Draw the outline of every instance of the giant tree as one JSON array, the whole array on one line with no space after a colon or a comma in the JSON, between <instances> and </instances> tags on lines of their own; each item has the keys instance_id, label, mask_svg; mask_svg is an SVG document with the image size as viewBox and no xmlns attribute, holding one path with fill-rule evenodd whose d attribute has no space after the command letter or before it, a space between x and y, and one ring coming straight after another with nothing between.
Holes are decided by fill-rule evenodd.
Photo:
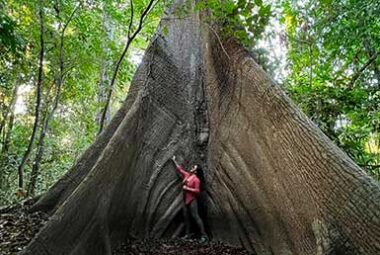
<instances>
[{"instance_id":1,"label":"giant tree","mask_svg":"<svg viewBox=\"0 0 380 255\"><path fill-rule=\"evenodd\" d=\"M256 254L377 254L380 250L380 186L326 137L289 99L285 94L261 68L247 51L232 37L227 38L220 36L221 26L207 24L205 12L193 12L180 18L172 14L183 7L177 0L165 16L134 77L130 91L123 105L107 127L71 170L38 201L32 209L52 211L53 215L44 227L22 254L110 254L113 247L128 237L140 238L147 237L155 238L174 236L181 232L181 191L170 158L175 154L185 162L200 162L205 168L206 189L202 197L207 206L205 214L207 229L213 239L244 246Z\"/></svg>"}]
</instances>

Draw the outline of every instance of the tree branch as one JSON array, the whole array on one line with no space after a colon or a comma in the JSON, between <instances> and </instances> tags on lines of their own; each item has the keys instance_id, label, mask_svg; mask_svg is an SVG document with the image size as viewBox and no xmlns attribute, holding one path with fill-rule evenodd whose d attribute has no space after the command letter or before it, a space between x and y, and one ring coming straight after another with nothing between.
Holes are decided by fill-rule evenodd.
<instances>
[{"instance_id":1,"label":"tree branch","mask_svg":"<svg viewBox=\"0 0 380 255\"><path fill-rule=\"evenodd\" d=\"M131 14L129 26L128 31L128 40L130 40L130 34L132 30L133 21L134 17L134 13L133 0L130 0L130 4Z\"/></svg>"},{"instance_id":2,"label":"tree branch","mask_svg":"<svg viewBox=\"0 0 380 255\"><path fill-rule=\"evenodd\" d=\"M116 64L116 65L108 90L105 107L104 107L101 118L100 123L100 125L98 135L102 132L104 128L104 124L106 116L110 103L112 95L114 85L119 70L122 62L131 44L137 35L141 30L145 19L149 14L155 1L156 0L151 0L147 6L142 13L139 20L139 24L137 28L130 37L130 31L128 31L128 38L127 42L123 51L119 59ZM133 20L131 19L133 18L131 15L130 27L131 29ZM133 6L130 7L133 8Z\"/></svg>"},{"instance_id":3,"label":"tree branch","mask_svg":"<svg viewBox=\"0 0 380 255\"><path fill-rule=\"evenodd\" d=\"M64 25L62 32L63 35L69 24L73 18L77 10L81 7L81 3L79 3L75 8L69 17L67 21Z\"/></svg>"},{"instance_id":4,"label":"tree branch","mask_svg":"<svg viewBox=\"0 0 380 255\"><path fill-rule=\"evenodd\" d=\"M348 87L351 88L354 84L356 81L367 68L370 65L375 61L380 54L380 52L376 52L376 53L372 55L364 65L353 75L349 83L348 82Z\"/></svg>"},{"instance_id":5,"label":"tree branch","mask_svg":"<svg viewBox=\"0 0 380 255\"><path fill-rule=\"evenodd\" d=\"M225 49L219 36L217 32L213 29L211 25L208 24L208 28L209 27L212 32L213 30L213 32L217 38L220 45L223 51L229 60L230 58L230 57Z\"/></svg>"}]
</instances>

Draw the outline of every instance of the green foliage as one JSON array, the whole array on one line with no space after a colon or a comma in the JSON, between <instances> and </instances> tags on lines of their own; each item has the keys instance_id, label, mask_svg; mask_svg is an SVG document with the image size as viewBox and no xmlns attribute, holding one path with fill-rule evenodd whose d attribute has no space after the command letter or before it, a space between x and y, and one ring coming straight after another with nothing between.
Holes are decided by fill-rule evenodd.
<instances>
[{"instance_id":1,"label":"green foliage","mask_svg":"<svg viewBox=\"0 0 380 255\"><path fill-rule=\"evenodd\" d=\"M379 115L380 103L380 57L366 65L375 54L380 52L380 15L380 4L376 1L304 1L300 2L288 0L283 2L283 14L282 21L286 28L289 46L288 57L290 72L286 82L286 86L291 96L322 130L352 157L357 163L365 168L376 178L380 179L380 149L379 145L380 121Z\"/></svg>"},{"instance_id":2,"label":"green foliage","mask_svg":"<svg viewBox=\"0 0 380 255\"><path fill-rule=\"evenodd\" d=\"M19 58L22 53L24 49L24 40L21 35L16 32L17 24L15 20L6 13L5 5L5 1L0 1L0 62L1 66L10 65Z\"/></svg>"},{"instance_id":3,"label":"green foliage","mask_svg":"<svg viewBox=\"0 0 380 255\"><path fill-rule=\"evenodd\" d=\"M209 20L212 22L217 22L223 25L223 36L228 37L232 36L238 39L245 47L250 48L254 47L256 42L261 39L266 26L268 25L269 20L272 15L271 4L266 4L261 0L204 0L198 2L195 10L208 10L209 15Z\"/></svg>"},{"instance_id":4,"label":"green foliage","mask_svg":"<svg viewBox=\"0 0 380 255\"><path fill-rule=\"evenodd\" d=\"M0 205L16 201L17 181L17 168L30 138L34 117L35 90L38 66L40 26L38 12L41 2L44 8L45 49L42 108L41 115L51 111L57 87L57 80L60 74L60 42L63 28L75 10L73 17L65 30L64 39L64 80L60 102L48 129L44 147L45 153L41 163L41 173L38 178L36 189L38 193L43 192L70 168L87 147L94 141L99 127L97 120L101 106L98 100L100 79L103 68L108 78L112 74L116 62L119 58L125 44L131 16L129 1L80 1L72 0L36 1L14 0L0 1L0 106L2 113L0 117L0 125L6 124L0 131ZM167 1L159 1L146 20L142 30L132 45L119 71L115 88L111 102L111 115L117 110L124 99L136 68L131 60L136 52L143 52L147 46L163 12L163 8ZM136 28L142 10L147 6L148 0L138 1L134 0L134 21L131 29ZM25 181L28 182L36 150L35 145L25 171ZM19 87L15 112L10 108L15 86ZM13 111L16 116L12 127L10 121L10 116ZM6 135L10 136L8 148L5 152Z\"/></svg>"}]
</instances>

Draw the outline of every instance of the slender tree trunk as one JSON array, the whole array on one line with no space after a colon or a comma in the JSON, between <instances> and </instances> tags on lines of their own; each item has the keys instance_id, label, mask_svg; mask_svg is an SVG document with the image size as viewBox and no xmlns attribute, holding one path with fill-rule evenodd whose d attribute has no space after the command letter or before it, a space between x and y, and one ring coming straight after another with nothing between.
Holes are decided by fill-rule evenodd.
<instances>
[{"instance_id":1,"label":"slender tree trunk","mask_svg":"<svg viewBox=\"0 0 380 255\"><path fill-rule=\"evenodd\" d=\"M17 95L19 86L16 82L13 92L11 101L9 107L2 124L2 128L0 129L0 135L3 128L4 136L2 147L2 154L4 155L8 153L10 138L13 127L14 117L15 106L17 99ZM6 128L6 121L8 117L9 114L9 120L7 124L8 128Z\"/></svg>"},{"instance_id":2,"label":"slender tree trunk","mask_svg":"<svg viewBox=\"0 0 380 255\"><path fill-rule=\"evenodd\" d=\"M40 165L43 158L44 152L44 141L49 128L50 122L52 119L56 110L57 110L61 97L61 91L64 84L65 68L64 42L65 32L69 24L80 6L79 4L73 11L66 22L63 26L60 36L59 61L60 65L58 77L56 81L56 94L54 99L53 106L50 112L47 111L45 116L44 116L37 148L36 156L33 165L30 180L28 186L27 192L28 196L34 196L36 183L40 170ZM59 27L61 28L61 23Z\"/></svg>"},{"instance_id":3,"label":"slender tree trunk","mask_svg":"<svg viewBox=\"0 0 380 255\"><path fill-rule=\"evenodd\" d=\"M10 109L10 104L8 107L5 105L3 105L1 106L2 110L2 119L0 123L0 138L2 137L3 139L1 141L3 144L4 140L5 135L3 133L3 129L5 129L6 122Z\"/></svg>"},{"instance_id":4,"label":"slender tree trunk","mask_svg":"<svg viewBox=\"0 0 380 255\"><path fill-rule=\"evenodd\" d=\"M27 196L32 198L35 194L35 189L40 168L40 163L43 157L44 149L44 140L46 135L47 127L47 121L49 113L50 112L46 111L42 119L42 125L38 142L37 141L37 146L36 155L33 162L32 167L32 169L30 179L27 188Z\"/></svg>"},{"instance_id":5,"label":"slender tree trunk","mask_svg":"<svg viewBox=\"0 0 380 255\"><path fill-rule=\"evenodd\" d=\"M14 106L13 106L11 111L9 120L8 125L8 127L5 136L3 145L2 152L3 155L7 155L9 151L9 146L13 129L15 117L14 108Z\"/></svg>"},{"instance_id":6,"label":"slender tree trunk","mask_svg":"<svg viewBox=\"0 0 380 255\"><path fill-rule=\"evenodd\" d=\"M101 65L101 71L99 85L98 97L98 101L100 108L100 110L96 117L96 121L99 125L99 129L103 130L103 128L101 128L102 122L102 118L104 107L106 103L107 99L107 93L106 93L108 90L109 80L107 72L109 64L109 62L103 59ZM110 120L110 109L108 108L103 121L103 125L107 126L109 124Z\"/></svg>"},{"instance_id":7,"label":"slender tree trunk","mask_svg":"<svg viewBox=\"0 0 380 255\"><path fill-rule=\"evenodd\" d=\"M10 112L9 120L7 124L8 125L4 127L4 137L2 143L2 149L0 157L0 169L1 167L0 174L0 187L3 187L4 170L6 169L5 165L8 165L11 160L10 159L8 154L9 150L9 146L12 132L14 123L15 115L14 110L15 112L15 104L17 100L17 90L16 87L14 93L10 107L9 114Z\"/></svg>"},{"instance_id":8,"label":"slender tree trunk","mask_svg":"<svg viewBox=\"0 0 380 255\"><path fill-rule=\"evenodd\" d=\"M137 91L130 93L122 107L119 110L112 119L106 130L99 135L91 146L86 150L73 167L38 200L30 209L31 212L43 210L47 212L54 213L59 207L84 179L92 168L106 147L110 140L122 121L128 110L132 104L137 93Z\"/></svg>"},{"instance_id":9,"label":"slender tree trunk","mask_svg":"<svg viewBox=\"0 0 380 255\"><path fill-rule=\"evenodd\" d=\"M18 81L16 81L15 86L14 86L11 98L11 100L8 106L4 105L4 109L2 113L3 114L3 118L0 124L0 134L2 134L3 130L5 133L5 129L7 118L8 120L8 115L12 112L12 108L13 108L16 102L17 98L18 85Z\"/></svg>"},{"instance_id":10,"label":"slender tree trunk","mask_svg":"<svg viewBox=\"0 0 380 255\"><path fill-rule=\"evenodd\" d=\"M46 225L21 254L111 254L111 250L127 237L156 238L173 236L182 220L182 190L170 158L175 154L181 161L201 164L205 170L205 190L200 198L206 205L204 217L208 234L214 239L237 245L243 245L254 254L378 254L380 250L380 186L372 179L326 137L289 99L279 86L275 84L234 39L219 40L204 21L204 16L194 13L183 19L175 19L174 14L161 22L162 27L167 26L168 34L156 36L148 49L131 85L132 93L116 117L73 169L60 181L62 189L52 188L45 196L55 197L55 212ZM167 12L172 13L175 8L184 8L176 5Z\"/></svg>"},{"instance_id":11,"label":"slender tree trunk","mask_svg":"<svg viewBox=\"0 0 380 255\"><path fill-rule=\"evenodd\" d=\"M96 121L99 125L99 127L102 131L101 124L102 126L102 115L107 99L107 95L108 87L110 83L109 74L109 70L111 69L112 61L110 61L110 50L105 40L103 40L102 43L104 55L101 60L101 66L99 83L98 100L99 106L99 111L96 117ZM112 33L113 28L110 22L109 17L104 8L102 15L102 24L107 36L107 39L111 40L113 36L113 31ZM110 120L110 109L108 108L103 122L106 127L109 124Z\"/></svg>"},{"instance_id":12,"label":"slender tree trunk","mask_svg":"<svg viewBox=\"0 0 380 255\"><path fill-rule=\"evenodd\" d=\"M44 11L42 6L43 2L40 1L39 11L40 27L40 44L39 63L38 78L36 86L36 93L35 114L35 118L32 133L27 149L24 154L18 169L19 180L18 185L20 189L24 189L24 169L27 162L31 153L36 135L39 121L40 114L41 96L42 92L43 74L43 63L45 50L44 35L45 30L44 25Z\"/></svg>"},{"instance_id":13,"label":"slender tree trunk","mask_svg":"<svg viewBox=\"0 0 380 255\"><path fill-rule=\"evenodd\" d=\"M120 57L115 66L115 68L109 85L105 104L100 121L100 126L98 134L102 132L105 126L105 122L107 113L109 111L110 103L117 75L121 66L122 62L128 51L131 44L139 33L143 27L144 21L149 14L152 9L157 1L153 0L150 0L143 12L141 14L138 25L135 31L132 31L133 27L134 15L134 11L133 0L130 0L131 17L130 20L127 39L127 42Z\"/></svg>"},{"instance_id":14,"label":"slender tree trunk","mask_svg":"<svg viewBox=\"0 0 380 255\"><path fill-rule=\"evenodd\" d=\"M2 132L6 122L7 116L9 109L9 105L8 108L3 99L4 98L0 98L0 108L2 117L0 123L0 138L2 133Z\"/></svg>"}]
</instances>

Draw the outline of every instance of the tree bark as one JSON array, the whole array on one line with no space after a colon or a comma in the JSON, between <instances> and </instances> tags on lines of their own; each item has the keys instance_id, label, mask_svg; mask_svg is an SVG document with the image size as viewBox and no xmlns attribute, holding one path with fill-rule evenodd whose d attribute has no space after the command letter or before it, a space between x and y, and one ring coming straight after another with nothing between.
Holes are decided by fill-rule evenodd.
<instances>
[{"instance_id":1,"label":"tree bark","mask_svg":"<svg viewBox=\"0 0 380 255\"><path fill-rule=\"evenodd\" d=\"M35 157L32 165L32 169L30 179L27 188L27 196L32 198L35 194L35 189L37 181L38 176L40 171L40 163L43 157L44 151L44 143L47 130L48 126L48 123L49 113L47 109L42 119L42 125L39 138L37 144L37 148Z\"/></svg>"},{"instance_id":2,"label":"tree bark","mask_svg":"<svg viewBox=\"0 0 380 255\"><path fill-rule=\"evenodd\" d=\"M15 85L13 92L11 101L3 122L0 129L0 135L1 133L2 128L4 133L4 138L2 142L2 152L3 156L7 154L8 153L10 138L11 133L13 128L14 120L14 116L15 106L17 99L17 95L19 86L18 81ZM6 121L8 117L9 114L9 120L7 124L8 128L6 130Z\"/></svg>"},{"instance_id":3,"label":"tree bark","mask_svg":"<svg viewBox=\"0 0 380 255\"><path fill-rule=\"evenodd\" d=\"M13 92L12 98L9 106L8 107L7 112L5 115L4 121L2 125L3 129L3 138L1 142L2 146L0 158L0 187L3 187L4 175L6 167L5 167L10 161L9 154L8 156L9 149L9 145L13 128L15 113L14 115L16 100L17 102L17 94L19 85L16 82ZM7 123L6 122L7 119L9 114L9 119ZM0 132L0 137L1 135L1 130Z\"/></svg>"},{"instance_id":4,"label":"tree bark","mask_svg":"<svg viewBox=\"0 0 380 255\"><path fill-rule=\"evenodd\" d=\"M213 239L244 246L255 254L374 254L380 253L380 187L325 136L289 99L255 62L249 53L233 39L219 40L206 23L202 15L194 13L183 19L175 19L174 15L162 21L161 28L167 26L168 34L156 36L148 49L132 83L130 95L116 117L73 169L63 179L77 182L60 181L65 188L60 192L53 188L46 194L61 194L54 215L22 254L111 254L111 249L127 237L148 238L172 237L181 221L181 187L170 159L175 154L181 161L201 164L205 170L205 190L200 198L205 205L205 220L207 231ZM174 5L169 13L182 6Z\"/></svg>"},{"instance_id":5,"label":"tree bark","mask_svg":"<svg viewBox=\"0 0 380 255\"><path fill-rule=\"evenodd\" d=\"M5 129L7 120L10 113L12 115L17 98L18 87L19 87L18 81L17 79L13 89L12 96L10 102L8 106L4 105L4 112L2 113L3 117L1 122L0 125L0 137L2 133L2 132L6 133ZM3 142L3 146L5 138L2 142ZM3 136L6 137L6 135Z\"/></svg>"},{"instance_id":6,"label":"tree bark","mask_svg":"<svg viewBox=\"0 0 380 255\"><path fill-rule=\"evenodd\" d=\"M223 71L222 66L227 61L217 57L222 54L214 49L210 53L213 61L204 66L211 67L208 85L209 97L211 141L210 145L212 166L215 181L210 185L210 195L215 205L215 209L210 208L211 229L215 229L214 235L223 239L232 236L260 254L349 254L376 254L380 250L379 221L379 204L380 198L379 185L373 180L337 147L310 121L295 106L239 45L231 41L225 45L231 57L228 62L229 69ZM220 220L231 212L229 226L237 231L233 235L220 230ZM230 84L236 84L223 91L222 82L212 82L224 71L231 80ZM219 206L225 198L232 202L221 210ZM239 183L239 188L234 188Z\"/></svg>"}]
</instances>

